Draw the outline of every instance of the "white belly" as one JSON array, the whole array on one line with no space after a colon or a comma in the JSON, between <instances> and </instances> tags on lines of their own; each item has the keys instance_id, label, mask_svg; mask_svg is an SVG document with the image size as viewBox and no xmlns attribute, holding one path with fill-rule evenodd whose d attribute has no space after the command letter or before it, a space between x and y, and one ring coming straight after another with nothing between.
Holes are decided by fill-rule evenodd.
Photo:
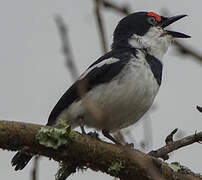
<instances>
[{"instance_id":1,"label":"white belly","mask_svg":"<svg viewBox=\"0 0 202 180\"><path fill-rule=\"evenodd\" d=\"M147 63L142 61L138 62L135 58L131 63L125 66L121 74L109 83L102 84L88 92L86 95L104 114L107 118L101 123L99 123L87 112L82 104L82 100L76 102L69 106L69 108L61 113L57 120L60 119L67 120L67 123L73 126L73 127L78 126L78 117L82 116L84 119L84 125L98 129L107 129L112 132L129 126L133 124L139 120L149 108L152 104L155 97L158 91L159 86L154 77Z\"/></svg>"}]
</instances>

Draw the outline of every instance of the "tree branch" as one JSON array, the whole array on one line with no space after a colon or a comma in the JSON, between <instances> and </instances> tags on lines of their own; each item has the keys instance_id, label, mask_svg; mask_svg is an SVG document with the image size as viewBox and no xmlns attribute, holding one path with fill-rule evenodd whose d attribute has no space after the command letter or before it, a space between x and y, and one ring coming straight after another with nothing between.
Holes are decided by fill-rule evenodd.
<instances>
[{"instance_id":1,"label":"tree branch","mask_svg":"<svg viewBox=\"0 0 202 180\"><path fill-rule=\"evenodd\" d=\"M202 113L202 107L200 106L198 106L196 107L198 111Z\"/></svg>"},{"instance_id":2,"label":"tree branch","mask_svg":"<svg viewBox=\"0 0 202 180\"><path fill-rule=\"evenodd\" d=\"M107 8L114 10L120 13L125 15L129 14L129 10L130 12L129 7L129 6L125 4L125 5L120 6L116 4L111 2L112 1L104 0L100 0L103 4L104 7Z\"/></svg>"},{"instance_id":3,"label":"tree branch","mask_svg":"<svg viewBox=\"0 0 202 180\"><path fill-rule=\"evenodd\" d=\"M198 62L202 63L202 55L201 55L197 52L196 51L196 50L192 48L188 45L183 45L185 44L175 40L173 43L173 45L175 45L178 51L178 53L179 51L181 55L189 55L196 59Z\"/></svg>"},{"instance_id":4,"label":"tree branch","mask_svg":"<svg viewBox=\"0 0 202 180\"><path fill-rule=\"evenodd\" d=\"M100 0L93 0L95 4L95 15L97 24L99 31L100 38L102 47L103 53L107 53L107 47L106 38L103 20L100 10Z\"/></svg>"},{"instance_id":5,"label":"tree branch","mask_svg":"<svg viewBox=\"0 0 202 180\"><path fill-rule=\"evenodd\" d=\"M36 154L42 155L47 157L52 158L57 161L62 161L72 165L76 167L86 167L96 171L101 171L106 173L112 176L117 177L124 179L130 180L135 179L147 180L156 179L165 179L172 180L176 179L191 180L196 180L201 178L195 176L178 172L174 172L167 164L155 158L145 154L137 150L132 149L128 147L116 145L100 141L87 135L83 135L72 131L69 134L68 140L69 140L67 144L55 149L39 144L39 143L36 137L39 131L43 126L31 124L15 122L0 121L0 148L14 151L19 150L25 153ZM49 127L45 127L48 129L54 129Z\"/></svg>"},{"instance_id":6,"label":"tree branch","mask_svg":"<svg viewBox=\"0 0 202 180\"><path fill-rule=\"evenodd\" d=\"M158 149L154 151L149 152L148 154L153 156L159 158L159 157L165 159L163 160L167 160L168 158L168 153L172 152L186 146L190 145L194 143L198 143L198 142L202 141L202 132L198 132L200 133L196 133L192 135L188 136L176 141L171 140L171 141L166 142L166 144L165 146ZM177 131L177 129L176 129L165 139L168 139L168 137L173 136Z\"/></svg>"},{"instance_id":7,"label":"tree branch","mask_svg":"<svg viewBox=\"0 0 202 180\"><path fill-rule=\"evenodd\" d=\"M32 178L32 180L37 180L38 178L38 164L39 166L38 162L40 157L39 156L35 156L33 166L33 168L31 172Z\"/></svg>"},{"instance_id":8,"label":"tree branch","mask_svg":"<svg viewBox=\"0 0 202 180\"><path fill-rule=\"evenodd\" d=\"M62 46L63 53L65 57L67 66L70 72L71 76L73 80L77 80L75 79L77 78L79 74L73 58L73 56L70 46L68 34L68 29L64 22L63 18L59 15L55 17L55 22L58 28L59 34L61 38Z\"/></svg>"}]
</instances>

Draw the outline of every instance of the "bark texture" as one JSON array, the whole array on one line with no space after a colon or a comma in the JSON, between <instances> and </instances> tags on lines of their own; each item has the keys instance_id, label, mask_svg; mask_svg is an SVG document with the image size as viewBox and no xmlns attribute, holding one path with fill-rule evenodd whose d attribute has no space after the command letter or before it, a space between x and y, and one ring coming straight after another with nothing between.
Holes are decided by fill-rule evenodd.
<instances>
[{"instance_id":1,"label":"bark texture","mask_svg":"<svg viewBox=\"0 0 202 180\"><path fill-rule=\"evenodd\" d=\"M68 143L59 147L58 149L51 148L40 144L36 137L39 131L43 126L32 124L15 122L5 121L0 121L0 148L15 151L20 150L24 152L33 154L37 154L51 158L57 161L62 161L67 163L73 167L86 167L96 171L101 171L110 175L116 177L126 180L138 179L145 180L157 179L159 180L163 179L168 180L196 180L201 178L188 174L184 174L180 172L174 172L167 164L160 160L129 147L115 145L98 140L87 135L83 135L78 133L74 131L69 131ZM50 129L52 127L46 127Z\"/></svg>"}]
</instances>

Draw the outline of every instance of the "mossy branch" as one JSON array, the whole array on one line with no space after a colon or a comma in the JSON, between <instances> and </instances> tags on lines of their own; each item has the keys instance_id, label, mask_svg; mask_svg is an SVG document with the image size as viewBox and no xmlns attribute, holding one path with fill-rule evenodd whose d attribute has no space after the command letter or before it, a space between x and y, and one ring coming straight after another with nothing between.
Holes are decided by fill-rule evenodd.
<instances>
[{"instance_id":1,"label":"mossy branch","mask_svg":"<svg viewBox=\"0 0 202 180\"><path fill-rule=\"evenodd\" d=\"M67 128L66 136L69 142L60 145L58 148L48 147L39 143L39 133L42 127L43 130L45 126L43 126L32 124L15 122L5 121L0 121L0 148L15 151L19 150L24 152L32 154L37 154L51 158L59 162L61 161L64 163L66 162L74 167L86 167L91 169L95 171L101 171L110 175L116 177L127 180L138 179L144 180L159 179L165 179L172 180L176 179L191 180L191 179L196 180L200 178L190 174L185 174L181 172L177 172L173 170L165 163L155 158L145 154L139 151L128 147L120 146L100 141L87 135L83 135ZM54 129L50 127L45 127L51 131Z\"/></svg>"}]
</instances>

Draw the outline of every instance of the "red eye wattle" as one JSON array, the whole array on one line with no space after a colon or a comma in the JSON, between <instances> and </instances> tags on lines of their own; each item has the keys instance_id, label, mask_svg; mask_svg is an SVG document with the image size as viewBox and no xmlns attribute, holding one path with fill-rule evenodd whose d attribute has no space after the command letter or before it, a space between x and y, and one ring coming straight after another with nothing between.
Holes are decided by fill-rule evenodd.
<instances>
[{"instance_id":1,"label":"red eye wattle","mask_svg":"<svg viewBox=\"0 0 202 180\"><path fill-rule=\"evenodd\" d=\"M161 21L161 17L157 14L153 12L148 12L148 16L153 17L157 20L156 21L160 22Z\"/></svg>"}]
</instances>

